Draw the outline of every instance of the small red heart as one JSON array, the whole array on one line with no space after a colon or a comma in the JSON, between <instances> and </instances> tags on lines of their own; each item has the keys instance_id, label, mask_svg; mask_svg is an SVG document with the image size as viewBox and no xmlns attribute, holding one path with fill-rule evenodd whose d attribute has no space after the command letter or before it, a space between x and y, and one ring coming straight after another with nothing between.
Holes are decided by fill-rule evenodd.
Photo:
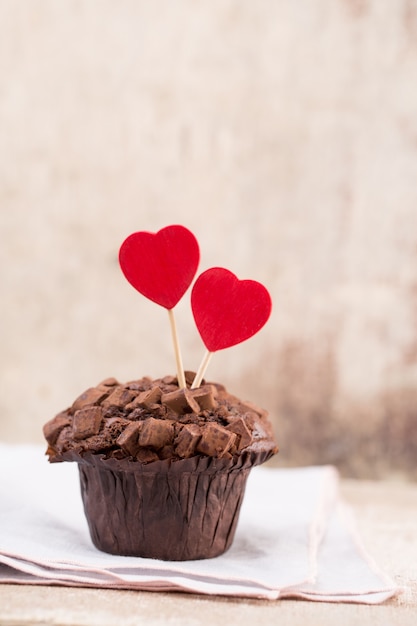
<instances>
[{"instance_id":1,"label":"small red heart","mask_svg":"<svg viewBox=\"0 0 417 626\"><path fill-rule=\"evenodd\" d=\"M134 233L127 237L121 246L119 253L119 260L120 266L128 282L143 295L154 302L168 309L172 309L180 300L190 285L196 273L200 256L198 243L194 235L187 229L180 225L170 225L155 233L142 231Z\"/></svg>"},{"instance_id":2,"label":"small red heart","mask_svg":"<svg viewBox=\"0 0 417 626\"><path fill-rule=\"evenodd\" d=\"M266 288L261 284L252 280L240 280L231 272L222 268L216 267L207 270L199 276L193 287L191 297L191 304L194 317L198 330L207 349L211 352L227 348L242 342L254 335L261 329L270 316L272 304L270 296Z\"/></svg>"}]
</instances>

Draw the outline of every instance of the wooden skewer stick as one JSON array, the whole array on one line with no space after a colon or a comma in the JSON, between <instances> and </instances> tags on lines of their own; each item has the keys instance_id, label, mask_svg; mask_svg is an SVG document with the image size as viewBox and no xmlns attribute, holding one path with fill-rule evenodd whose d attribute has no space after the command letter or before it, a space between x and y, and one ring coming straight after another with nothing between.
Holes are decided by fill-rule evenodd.
<instances>
[{"instance_id":1,"label":"wooden skewer stick","mask_svg":"<svg viewBox=\"0 0 417 626\"><path fill-rule=\"evenodd\" d=\"M184 371L181 354L180 347L177 330L175 318L174 314L173 309L167 309L168 311L169 318L174 349L175 354L178 384L181 389L186 389L186 384Z\"/></svg>"},{"instance_id":2,"label":"wooden skewer stick","mask_svg":"<svg viewBox=\"0 0 417 626\"><path fill-rule=\"evenodd\" d=\"M213 352L207 351L204 356L190 389L194 389L199 387L206 371L211 358L213 354Z\"/></svg>"}]
</instances>

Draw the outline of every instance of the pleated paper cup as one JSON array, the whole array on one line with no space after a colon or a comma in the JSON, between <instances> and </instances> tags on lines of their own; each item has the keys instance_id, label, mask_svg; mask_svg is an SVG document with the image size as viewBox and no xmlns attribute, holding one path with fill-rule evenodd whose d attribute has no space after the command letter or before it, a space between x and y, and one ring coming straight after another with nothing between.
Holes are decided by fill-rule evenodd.
<instances>
[{"instance_id":1,"label":"pleated paper cup","mask_svg":"<svg viewBox=\"0 0 417 626\"><path fill-rule=\"evenodd\" d=\"M234 536L248 476L252 467L266 461L273 453L269 448L245 451L236 459L222 459L200 456L179 460L162 460L144 464L128 460L105 459L102 455L88 454L78 459L79 469L82 499L92 541L97 548L107 553L151 558L172 561L179 561L211 558L224 553L232 543Z\"/></svg>"}]
</instances>

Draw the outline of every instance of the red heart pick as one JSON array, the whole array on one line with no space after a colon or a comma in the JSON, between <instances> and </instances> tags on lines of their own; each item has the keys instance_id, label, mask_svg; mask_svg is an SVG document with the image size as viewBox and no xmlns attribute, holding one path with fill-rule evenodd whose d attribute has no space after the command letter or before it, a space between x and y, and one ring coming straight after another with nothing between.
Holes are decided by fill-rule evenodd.
<instances>
[{"instance_id":1,"label":"red heart pick","mask_svg":"<svg viewBox=\"0 0 417 626\"><path fill-rule=\"evenodd\" d=\"M190 285L196 273L200 256L198 243L194 235L187 229L180 225L172 225L162 229L155 234L143 231L134 233L127 237L119 250L119 260L120 266L128 282L140 293L154 302L168 309L172 309L180 300Z\"/></svg>"},{"instance_id":2,"label":"red heart pick","mask_svg":"<svg viewBox=\"0 0 417 626\"><path fill-rule=\"evenodd\" d=\"M198 330L207 349L211 352L227 348L242 342L254 335L260 330L269 318L272 305L270 296L266 288L261 284L252 280L240 280L231 272L223 268L215 267L206 271L199 276L192 289L191 300L193 314Z\"/></svg>"}]
</instances>

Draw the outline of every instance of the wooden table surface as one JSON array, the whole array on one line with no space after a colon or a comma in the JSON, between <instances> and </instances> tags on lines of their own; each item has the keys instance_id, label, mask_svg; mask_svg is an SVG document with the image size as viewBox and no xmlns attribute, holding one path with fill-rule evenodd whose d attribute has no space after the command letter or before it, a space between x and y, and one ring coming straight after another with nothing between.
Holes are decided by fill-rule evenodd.
<instances>
[{"instance_id":1,"label":"wooden table surface","mask_svg":"<svg viewBox=\"0 0 417 626\"><path fill-rule=\"evenodd\" d=\"M344 480L342 484L343 495L355 511L360 532L366 547L376 561L403 589L403 594L379 606L322 603L290 600L274 601L246 600L173 593L140 592L17 585L0 585L0 626L15 626L34 625L39 626L135 626L145 624L149 626L182 626L212 624L221 624L245 626L278 624L282 626L329 625L415 626L417 622L417 484L397 482L375 482Z\"/></svg>"}]
</instances>

